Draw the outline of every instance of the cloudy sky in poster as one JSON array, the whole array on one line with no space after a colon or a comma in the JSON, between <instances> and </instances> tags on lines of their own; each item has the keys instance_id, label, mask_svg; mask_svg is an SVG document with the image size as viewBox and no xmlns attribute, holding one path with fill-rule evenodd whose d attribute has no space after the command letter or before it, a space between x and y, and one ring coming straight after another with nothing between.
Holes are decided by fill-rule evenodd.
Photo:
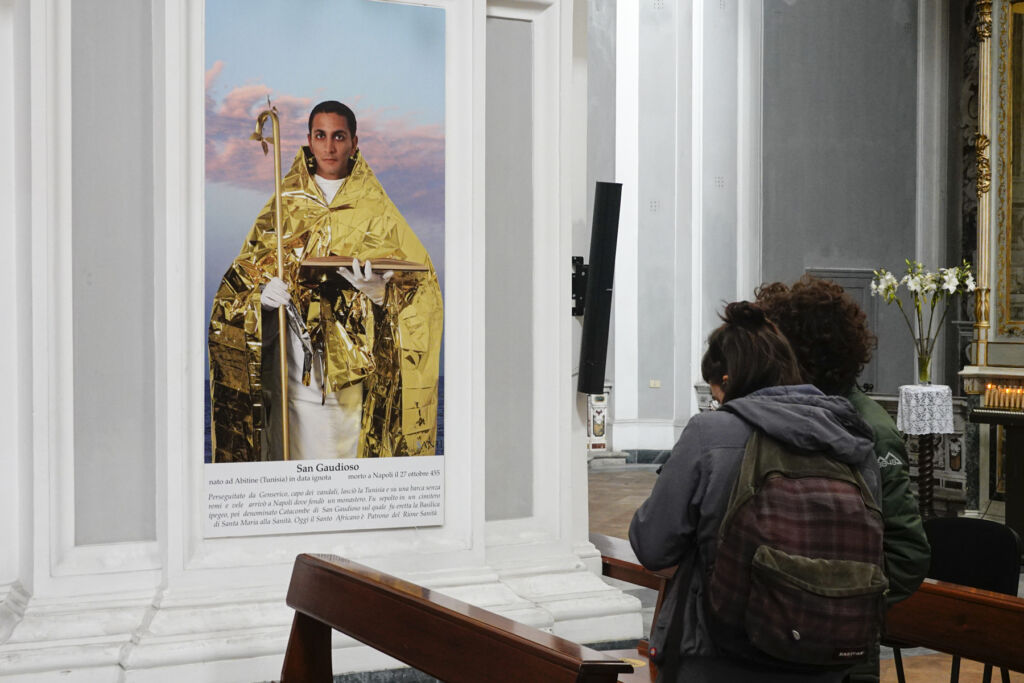
<instances>
[{"instance_id":1,"label":"cloudy sky in poster","mask_svg":"<svg viewBox=\"0 0 1024 683\"><path fill-rule=\"evenodd\" d=\"M351 105L357 116L360 149L381 183L429 251L444 286L444 10L367 0L247 0L206 0L206 310L226 268L237 253L260 208L273 195L273 157L264 157L259 144L248 139L268 95L280 113L282 132L282 163L285 173L306 138L308 110L320 100L337 99Z\"/></svg>"}]
</instances>

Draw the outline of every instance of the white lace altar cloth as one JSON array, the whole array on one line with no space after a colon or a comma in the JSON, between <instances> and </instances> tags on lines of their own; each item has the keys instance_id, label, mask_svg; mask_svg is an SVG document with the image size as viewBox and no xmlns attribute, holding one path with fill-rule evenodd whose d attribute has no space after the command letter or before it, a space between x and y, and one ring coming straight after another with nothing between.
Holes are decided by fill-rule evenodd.
<instances>
[{"instance_id":1,"label":"white lace altar cloth","mask_svg":"<svg viewBox=\"0 0 1024 683\"><path fill-rule=\"evenodd\" d=\"M945 434L953 432L953 412L951 387L944 385L929 385L913 384L899 386L899 401L896 425L898 429L907 434Z\"/></svg>"}]
</instances>

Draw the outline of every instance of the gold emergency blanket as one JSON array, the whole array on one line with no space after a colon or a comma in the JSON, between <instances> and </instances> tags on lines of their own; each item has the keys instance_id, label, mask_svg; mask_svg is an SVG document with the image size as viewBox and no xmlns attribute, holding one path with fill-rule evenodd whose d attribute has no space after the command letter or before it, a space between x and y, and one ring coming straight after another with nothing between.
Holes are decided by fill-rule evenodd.
<instances>
[{"instance_id":1,"label":"gold emergency blanket","mask_svg":"<svg viewBox=\"0 0 1024 683\"><path fill-rule=\"evenodd\" d=\"M305 146L298 154L282 185L282 214L286 284L324 364L324 392L328 393L363 381L364 387L359 457L435 455L438 374L443 321L442 296L428 253L386 193L359 153L350 175L329 205L307 168L312 156ZM213 462L235 462L282 458L281 454L261 455L263 440L268 437L262 370L264 352L260 298L261 286L277 273L273 197L259 215L240 252L225 275L214 299L209 330ZM333 272L320 273L315 279L298 282L300 265L305 257L350 255L362 261L387 257L427 264L430 272L396 272L387 285L384 304L379 308ZM289 364L303 363L301 358L289 358Z\"/></svg>"}]
</instances>

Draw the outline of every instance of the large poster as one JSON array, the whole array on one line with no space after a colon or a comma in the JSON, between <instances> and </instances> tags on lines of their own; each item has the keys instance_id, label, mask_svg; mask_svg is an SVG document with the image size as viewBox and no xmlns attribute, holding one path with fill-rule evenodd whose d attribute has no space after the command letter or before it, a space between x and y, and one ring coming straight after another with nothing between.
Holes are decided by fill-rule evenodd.
<instances>
[{"instance_id":1,"label":"large poster","mask_svg":"<svg viewBox=\"0 0 1024 683\"><path fill-rule=\"evenodd\" d=\"M257 0L240 5L229 0L206 1L206 298L209 382L203 389L206 403L207 536L221 536L439 524L443 522L443 374L445 21L442 9L364 0ZM271 107L279 119L282 177L279 218L274 201L275 180L270 120L258 130L257 117ZM253 37L271 34L275 39L256 44Z\"/></svg>"}]
</instances>

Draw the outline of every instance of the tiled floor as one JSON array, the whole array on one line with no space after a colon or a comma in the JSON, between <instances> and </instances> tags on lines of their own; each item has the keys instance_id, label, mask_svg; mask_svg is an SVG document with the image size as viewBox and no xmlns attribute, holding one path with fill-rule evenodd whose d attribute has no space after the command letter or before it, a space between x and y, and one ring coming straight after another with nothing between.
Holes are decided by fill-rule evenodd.
<instances>
[{"instance_id":1,"label":"tiled floor","mask_svg":"<svg viewBox=\"0 0 1024 683\"><path fill-rule=\"evenodd\" d=\"M590 531L616 537L626 538L630 521L635 510L648 496L657 476L655 465L637 465L597 467L592 465L589 474L589 499Z\"/></svg>"},{"instance_id":2,"label":"tiled floor","mask_svg":"<svg viewBox=\"0 0 1024 683\"><path fill-rule=\"evenodd\" d=\"M594 462L589 473L589 506L591 531L622 538L627 538L629 523L635 510L646 498L657 476L655 466L633 465L604 465ZM904 652L904 666L908 683L920 683L949 680L951 656L920 649ZM964 660L961 664L960 681L966 683L982 680L982 664ZM881 664L881 680L885 682L897 680L891 652L883 648L883 660ZM1016 683L1024 683L1024 674L1011 673L1010 679ZM998 671L993 676L994 680L1000 680Z\"/></svg>"}]
</instances>

